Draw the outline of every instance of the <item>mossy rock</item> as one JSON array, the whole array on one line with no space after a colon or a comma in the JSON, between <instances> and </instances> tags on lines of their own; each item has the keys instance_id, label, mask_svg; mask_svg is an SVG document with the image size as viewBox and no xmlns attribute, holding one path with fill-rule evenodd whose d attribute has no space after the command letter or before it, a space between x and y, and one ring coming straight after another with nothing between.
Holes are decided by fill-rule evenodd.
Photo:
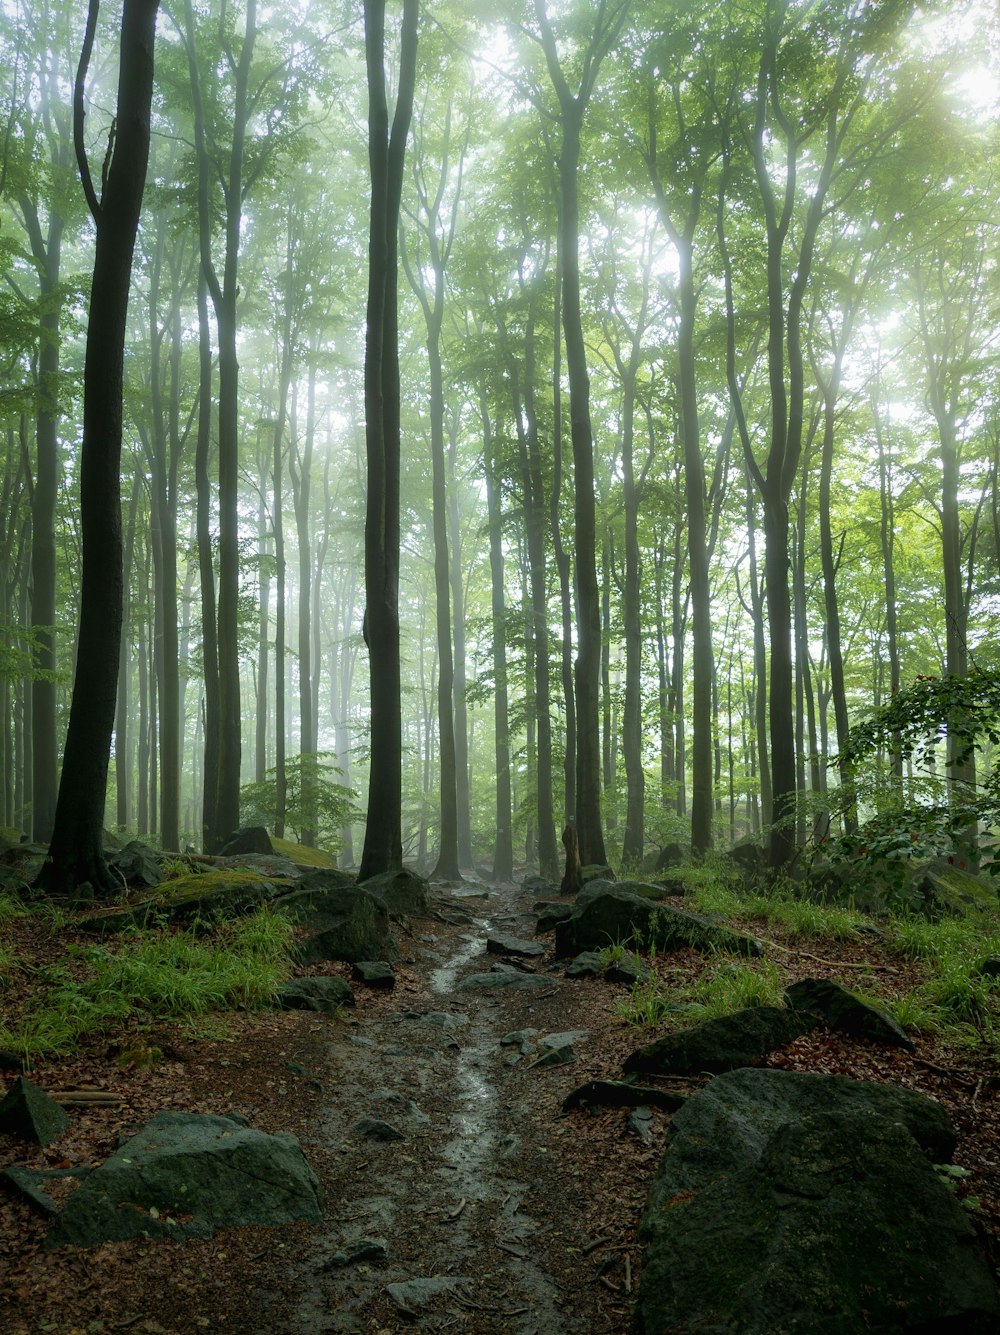
<instances>
[{"instance_id":1,"label":"mossy rock","mask_svg":"<svg viewBox=\"0 0 1000 1335\"><path fill-rule=\"evenodd\" d=\"M267 878L255 872L225 869L189 875L168 882L140 902L124 907L112 907L93 914L77 923L80 930L104 934L116 933L130 928L155 926L162 920L172 923L188 924L244 916L288 891L292 883L286 879Z\"/></svg>"},{"instance_id":2,"label":"mossy rock","mask_svg":"<svg viewBox=\"0 0 1000 1335\"><path fill-rule=\"evenodd\" d=\"M336 867L336 861L330 854L323 850L280 838L272 837L271 842L274 852L299 866L313 867L327 869L332 869Z\"/></svg>"},{"instance_id":3,"label":"mossy rock","mask_svg":"<svg viewBox=\"0 0 1000 1335\"><path fill-rule=\"evenodd\" d=\"M1000 904L995 886L977 875L953 865L941 858L915 867L912 882L915 895L918 899L917 910L932 920L947 917L973 917L996 910Z\"/></svg>"}]
</instances>

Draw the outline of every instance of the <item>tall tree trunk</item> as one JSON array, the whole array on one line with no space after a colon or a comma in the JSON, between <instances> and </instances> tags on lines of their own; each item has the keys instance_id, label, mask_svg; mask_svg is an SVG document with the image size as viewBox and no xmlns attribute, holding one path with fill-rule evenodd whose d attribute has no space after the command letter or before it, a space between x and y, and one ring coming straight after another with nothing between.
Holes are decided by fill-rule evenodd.
<instances>
[{"instance_id":1,"label":"tall tree trunk","mask_svg":"<svg viewBox=\"0 0 1000 1335\"><path fill-rule=\"evenodd\" d=\"M125 0L121 22L117 136L105 173L101 201L95 193L83 149L83 90L97 19L97 0L92 0L84 47L75 88L75 138L85 191L97 226L84 375L83 437L81 455L81 513L83 521L83 575L77 661L63 766L49 856L40 873L39 884L50 893L66 892L88 881L100 895L118 888L103 857L102 840L109 760L114 721L123 603L120 489L124 342L132 260L148 161L153 73L153 48L157 0Z\"/></svg>"},{"instance_id":2,"label":"tall tree trunk","mask_svg":"<svg viewBox=\"0 0 1000 1335\"><path fill-rule=\"evenodd\" d=\"M369 281L365 362L365 399L368 476L365 540L366 613L365 638L370 654L371 759L368 814L359 880L402 865L402 748L398 599L399 539L400 406L397 313L397 233L405 148L413 102L417 37L418 0L404 0L397 101L390 135L385 89L384 48L384 0L364 0L366 51L369 97L369 159L372 185L369 248Z\"/></svg>"},{"instance_id":3,"label":"tall tree trunk","mask_svg":"<svg viewBox=\"0 0 1000 1335\"><path fill-rule=\"evenodd\" d=\"M496 775L496 831L492 879L498 882L510 881L513 875L512 797L511 789L509 712L507 664L506 612L504 582L504 562L501 523L501 482L497 457L497 448L488 409L485 390L481 388L479 394L488 513L491 581L492 645L494 676L494 755Z\"/></svg>"}]
</instances>

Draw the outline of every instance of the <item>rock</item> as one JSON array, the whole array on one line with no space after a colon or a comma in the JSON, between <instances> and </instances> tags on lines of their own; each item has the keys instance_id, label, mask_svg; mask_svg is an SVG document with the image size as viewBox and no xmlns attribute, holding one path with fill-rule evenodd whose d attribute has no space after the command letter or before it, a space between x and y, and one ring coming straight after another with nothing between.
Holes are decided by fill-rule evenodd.
<instances>
[{"instance_id":1,"label":"rock","mask_svg":"<svg viewBox=\"0 0 1000 1335\"><path fill-rule=\"evenodd\" d=\"M65 1110L37 1085L25 1076L19 1076L0 1103L0 1130L43 1146L50 1144L64 1133L70 1124Z\"/></svg>"},{"instance_id":2,"label":"rock","mask_svg":"<svg viewBox=\"0 0 1000 1335\"><path fill-rule=\"evenodd\" d=\"M565 969L565 977L569 978L590 977L598 976L601 972L603 964L602 952L596 951L585 951L577 955Z\"/></svg>"},{"instance_id":3,"label":"rock","mask_svg":"<svg viewBox=\"0 0 1000 1335\"><path fill-rule=\"evenodd\" d=\"M651 1108L640 1105L631 1110L626 1120L626 1129L643 1143L648 1145L654 1142L653 1128L654 1124L654 1116Z\"/></svg>"},{"instance_id":4,"label":"rock","mask_svg":"<svg viewBox=\"0 0 1000 1335\"><path fill-rule=\"evenodd\" d=\"M681 866L684 859L684 851L679 843L670 843L663 846L658 853L655 864L655 871L661 871Z\"/></svg>"},{"instance_id":5,"label":"rock","mask_svg":"<svg viewBox=\"0 0 1000 1335\"><path fill-rule=\"evenodd\" d=\"M322 1215L317 1194L318 1182L295 1137L287 1133L267 1134L241 1125L229 1118L202 1114L161 1112L99 1167L92 1172L70 1198L50 1232L47 1245L88 1246L142 1236L177 1239L210 1237L215 1228L255 1224L276 1225L300 1221L320 1222Z\"/></svg>"},{"instance_id":6,"label":"rock","mask_svg":"<svg viewBox=\"0 0 1000 1335\"><path fill-rule=\"evenodd\" d=\"M263 826L241 827L226 839L219 851L219 856L224 857L246 854L258 854L271 855L275 852L268 831Z\"/></svg>"},{"instance_id":7,"label":"rock","mask_svg":"<svg viewBox=\"0 0 1000 1335\"><path fill-rule=\"evenodd\" d=\"M703 915L695 914L614 889L606 889L588 899L585 891L570 917L556 927L556 955L561 957L590 949L600 950L608 946L623 943L654 945L660 951L690 947L706 951L721 949L748 956L760 956L763 952L760 943L729 928L715 924Z\"/></svg>"},{"instance_id":8,"label":"rock","mask_svg":"<svg viewBox=\"0 0 1000 1335\"><path fill-rule=\"evenodd\" d=\"M305 1009L333 1015L341 1006L355 1006L355 994L345 980L336 976L317 976L292 979L279 984L277 992L278 1001L281 1009Z\"/></svg>"},{"instance_id":9,"label":"rock","mask_svg":"<svg viewBox=\"0 0 1000 1335\"><path fill-rule=\"evenodd\" d=\"M159 862L154 852L147 846L136 839L126 844L121 850L113 852L107 857L108 866L115 870L131 885L139 885L150 887L160 884L164 880Z\"/></svg>"},{"instance_id":10,"label":"rock","mask_svg":"<svg viewBox=\"0 0 1000 1335\"><path fill-rule=\"evenodd\" d=\"M204 873L196 873L165 882L149 897L131 907L103 909L78 923L79 930L109 935L160 920L181 924L208 923L245 915L280 896L290 888L291 882L269 877L260 872L243 869L218 868Z\"/></svg>"},{"instance_id":11,"label":"rock","mask_svg":"<svg viewBox=\"0 0 1000 1335\"><path fill-rule=\"evenodd\" d=\"M562 1110L565 1114L580 1107L599 1106L634 1107L646 1105L674 1112L687 1101L687 1096L653 1088L647 1088L624 1081L598 1080L589 1081L573 1090L563 1101Z\"/></svg>"},{"instance_id":12,"label":"rock","mask_svg":"<svg viewBox=\"0 0 1000 1335\"><path fill-rule=\"evenodd\" d=\"M856 996L832 980L808 978L792 984L785 992L786 1002L795 1010L820 1016L832 1029L857 1037L862 1037L887 1046L901 1047L912 1051L916 1046L895 1019L885 1010Z\"/></svg>"},{"instance_id":13,"label":"rock","mask_svg":"<svg viewBox=\"0 0 1000 1335\"><path fill-rule=\"evenodd\" d=\"M650 1240L643 1263L637 1327L647 1335L737 1332L741 1335L792 1334L854 1335L860 1331L966 1332L981 1335L996 1330L1000 1312L996 1283L981 1252L973 1225L903 1124L856 1111L817 1112L773 1129L751 1162L669 1197L646 1230ZM697 1095L674 1120L675 1125L704 1095Z\"/></svg>"},{"instance_id":14,"label":"rock","mask_svg":"<svg viewBox=\"0 0 1000 1335\"><path fill-rule=\"evenodd\" d=\"M360 1120L355 1127L355 1131L369 1139L385 1143L404 1140L406 1135L383 1119L366 1117Z\"/></svg>"},{"instance_id":15,"label":"rock","mask_svg":"<svg viewBox=\"0 0 1000 1335\"><path fill-rule=\"evenodd\" d=\"M550 990L554 984L552 979L512 969L502 969L484 973L477 973L468 975L456 984L456 990L486 989L490 990L503 989L523 990L542 989Z\"/></svg>"},{"instance_id":16,"label":"rock","mask_svg":"<svg viewBox=\"0 0 1000 1335\"><path fill-rule=\"evenodd\" d=\"M763 874L766 869L766 862L764 849L759 843L749 840L744 840L733 845L728 851L727 856L747 876L752 877Z\"/></svg>"},{"instance_id":17,"label":"rock","mask_svg":"<svg viewBox=\"0 0 1000 1335\"><path fill-rule=\"evenodd\" d=\"M413 916L429 916L428 882L407 868L372 877L361 883L364 889L378 898L391 913Z\"/></svg>"},{"instance_id":18,"label":"rock","mask_svg":"<svg viewBox=\"0 0 1000 1335\"><path fill-rule=\"evenodd\" d=\"M912 883L913 896L918 899L916 910L931 920L937 920L944 917L974 917L998 909L998 894L996 886L986 879L948 863L945 859L936 859L914 868Z\"/></svg>"},{"instance_id":19,"label":"rock","mask_svg":"<svg viewBox=\"0 0 1000 1335\"><path fill-rule=\"evenodd\" d=\"M647 981L653 977L652 971L639 956L631 952L626 952L618 958L611 961L604 971L604 976L607 981L633 987L638 984Z\"/></svg>"},{"instance_id":20,"label":"rock","mask_svg":"<svg viewBox=\"0 0 1000 1335\"><path fill-rule=\"evenodd\" d=\"M640 1236L647 1236L676 1194L696 1191L716 1178L736 1172L758 1161L766 1143L779 1127L829 1110L865 1116L870 1126L900 1122L933 1162L949 1162L955 1147L955 1136L945 1110L933 1100L895 1086L853 1080L848 1077L745 1067L715 1077L673 1116L667 1138L667 1150L650 1187L646 1208L640 1224Z\"/></svg>"},{"instance_id":21,"label":"rock","mask_svg":"<svg viewBox=\"0 0 1000 1335\"><path fill-rule=\"evenodd\" d=\"M558 883L552 879L536 875L528 875L522 881L522 888L537 898L547 899L558 894Z\"/></svg>"},{"instance_id":22,"label":"rock","mask_svg":"<svg viewBox=\"0 0 1000 1335\"><path fill-rule=\"evenodd\" d=\"M536 1045L534 1041L540 1036L541 1031L530 1027L506 1033L499 1041L500 1046L516 1046L522 1055L527 1055L535 1050Z\"/></svg>"},{"instance_id":23,"label":"rock","mask_svg":"<svg viewBox=\"0 0 1000 1335\"><path fill-rule=\"evenodd\" d=\"M383 901L360 886L329 883L329 879L340 874L320 870L303 879L301 887L275 901L274 911L305 928L307 935L296 944L295 955L304 963L320 960L340 960L352 963L363 960L374 960L393 952L386 906Z\"/></svg>"},{"instance_id":24,"label":"rock","mask_svg":"<svg viewBox=\"0 0 1000 1335\"><path fill-rule=\"evenodd\" d=\"M48 1182L69 1177L83 1179L91 1170L88 1165L69 1169L47 1170L34 1169L22 1164L11 1164L0 1175L0 1179L29 1204L38 1214L51 1219L59 1213L59 1207L44 1189Z\"/></svg>"},{"instance_id":25,"label":"rock","mask_svg":"<svg viewBox=\"0 0 1000 1335\"><path fill-rule=\"evenodd\" d=\"M14 1053L6 1049L0 1048L0 1070L18 1074L23 1072L24 1068L24 1063L21 1057Z\"/></svg>"},{"instance_id":26,"label":"rock","mask_svg":"<svg viewBox=\"0 0 1000 1335\"><path fill-rule=\"evenodd\" d=\"M498 955L525 958L539 957L545 954L546 947L540 943L520 939L514 936L500 933L492 933L487 936L486 943L486 952Z\"/></svg>"},{"instance_id":27,"label":"rock","mask_svg":"<svg viewBox=\"0 0 1000 1335\"><path fill-rule=\"evenodd\" d=\"M389 1261L389 1248L385 1239L363 1237L347 1244L343 1249L336 1252L325 1262L325 1268L337 1269L362 1263L385 1264Z\"/></svg>"},{"instance_id":28,"label":"rock","mask_svg":"<svg viewBox=\"0 0 1000 1335\"><path fill-rule=\"evenodd\" d=\"M585 903L599 895L610 891L632 894L651 900L662 900L667 892L664 884L632 880L624 880L616 881L612 879L596 878L585 883L576 898L576 904Z\"/></svg>"},{"instance_id":29,"label":"rock","mask_svg":"<svg viewBox=\"0 0 1000 1335\"><path fill-rule=\"evenodd\" d=\"M286 859L299 868L336 870L336 862L332 855L321 849L272 836L271 843L274 854Z\"/></svg>"},{"instance_id":30,"label":"rock","mask_svg":"<svg viewBox=\"0 0 1000 1335\"><path fill-rule=\"evenodd\" d=\"M538 914L535 929L536 935L540 935L556 929L559 924L566 921L571 917L574 910L572 904L557 902L553 903L535 904L534 909Z\"/></svg>"},{"instance_id":31,"label":"rock","mask_svg":"<svg viewBox=\"0 0 1000 1335\"><path fill-rule=\"evenodd\" d=\"M581 869L581 881L585 885L590 881L598 879L615 882L615 875L612 869L608 866L604 864L586 864Z\"/></svg>"},{"instance_id":32,"label":"rock","mask_svg":"<svg viewBox=\"0 0 1000 1335\"><path fill-rule=\"evenodd\" d=\"M982 960L977 967L976 971L979 976L992 980L1000 979L1000 958L992 956Z\"/></svg>"},{"instance_id":33,"label":"rock","mask_svg":"<svg viewBox=\"0 0 1000 1335\"><path fill-rule=\"evenodd\" d=\"M588 1031L568 1031L544 1036L539 1039L537 1044L538 1056L531 1067L548 1067L569 1064L577 1060L574 1044L586 1038Z\"/></svg>"},{"instance_id":34,"label":"rock","mask_svg":"<svg viewBox=\"0 0 1000 1335\"><path fill-rule=\"evenodd\" d=\"M668 1035L631 1053L623 1063L623 1071L663 1074L696 1074L702 1072L718 1073L752 1065L775 1049L816 1027L816 1020L810 1015L778 1007L754 1007L696 1025L692 1028Z\"/></svg>"},{"instance_id":35,"label":"rock","mask_svg":"<svg viewBox=\"0 0 1000 1335\"><path fill-rule=\"evenodd\" d=\"M395 986L396 976L388 964L380 961L356 961L352 966L351 974L352 978L363 983L369 987L386 990L390 990Z\"/></svg>"},{"instance_id":36,"label":"rock","mask_svg":"<svg viewBox=\"0 0 1000 1335\"><path fill-rule=\"evenodd\" d=\"M407 1316L416 1317L421 1309L427 1307L435 1298L452 1293L458 1288L465 1287L473 1282L469 1277L457 1276L436 1276L429 1278L419 1278L387 1285L385 1290L396 1306Z\"/></svg>"}]
</instances>

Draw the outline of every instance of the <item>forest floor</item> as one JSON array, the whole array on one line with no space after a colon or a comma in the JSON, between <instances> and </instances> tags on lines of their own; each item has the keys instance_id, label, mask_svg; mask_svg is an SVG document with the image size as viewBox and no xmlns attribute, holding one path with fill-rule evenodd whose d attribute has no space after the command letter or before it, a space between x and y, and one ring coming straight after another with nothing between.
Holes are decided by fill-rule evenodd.
<instances>
[{"instance_id":1,"label":"forest floor","mask_svg":"<svg viewBox=\"0 0 1000 1335\"><path fill-rule=\"evenodd\" d=\"M140 1041L163 1052L158 1066L122 1065L132 1039L89 1041L70 1058L38 1062L31 1078L50 1092L95 1086L120 1100L112 1106L71 1108L71 1129L44 1151L0 1134L0 1163L65 1168L99 1162L160 1109L244 1114L255 1128L295 1133L322 1184L323 1224L219 1230L210 1241L115 1243L86 1250L44 1247L47 1224L16 1199L0 1197L0 1330L6 1335L76 1335L120 1331L173 1335L222 1330L242 1335L387 1334L408 1329L488 1335L625 1335L642 1263L634 1233L650 1178L659 1160L669 1115L657 1112L645 1143L629 1130L623 1109L561 1111L566 1094L590 1078L619 1078L623 1057L661 1031L628 1025L619 1014L629 989L598 979L566 980L549 955L528 965L552 984L533 991L455 990L462 977L489 969L497 957L483 953L490 929L531 936L530 897L518 887L467 886L454 897L472 923L416 920L398 932L403 961L392 993L356 986L357 1007L338 1019L303 1011L238 1013L212 1029L155 1025ZM921 1037L913 1054L820 1030L777 1050L766 1064L902 1084L944 1104L959 1134L956 1163L968 1170L959 1192L979 1200L974 1213L996 1257L1000 1254L1000 1101L992 1052ZM768 953L784 984L811 975L890 994L911 984L915 966L875 938L794 940L749 919L735 924L772 942ZM499 1040L524 1027L547 1033L576 1031L574 1064L546 1068ZM719 958L686 951L655 959L654 968L677 987L725 964ZM39 963L63 959L73 931L54 937L23 919L18 953ZM386 1290L391 1283L445 1276L461 1280L405 1313ZM388 1257L338 1266L335 1255L361 1238L385 1239ZM402 1140L374 1141L357 1130L364 1117L381 1117L404 1133ZM698 1081L670 1085L690 1093Z\"/></svg>"}]
</instances>

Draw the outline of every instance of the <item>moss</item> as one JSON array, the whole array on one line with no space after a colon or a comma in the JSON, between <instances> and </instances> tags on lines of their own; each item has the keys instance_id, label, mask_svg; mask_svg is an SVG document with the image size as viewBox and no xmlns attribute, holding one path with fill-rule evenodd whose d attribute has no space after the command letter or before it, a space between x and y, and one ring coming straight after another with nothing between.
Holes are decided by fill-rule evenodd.
<instances>
[{"instance_id":1,"label":"moss","mask_svg":"<svg viewBox=\"0 0 1000 1335\"><path fill-rule=\"evenodd\" d=\"M298 865L330 869L335 868L336 864L332 856L321 849L314 848L287 840L272 837L271 843L275 854L285 857Z\"/></svg>"}]
</instances>

